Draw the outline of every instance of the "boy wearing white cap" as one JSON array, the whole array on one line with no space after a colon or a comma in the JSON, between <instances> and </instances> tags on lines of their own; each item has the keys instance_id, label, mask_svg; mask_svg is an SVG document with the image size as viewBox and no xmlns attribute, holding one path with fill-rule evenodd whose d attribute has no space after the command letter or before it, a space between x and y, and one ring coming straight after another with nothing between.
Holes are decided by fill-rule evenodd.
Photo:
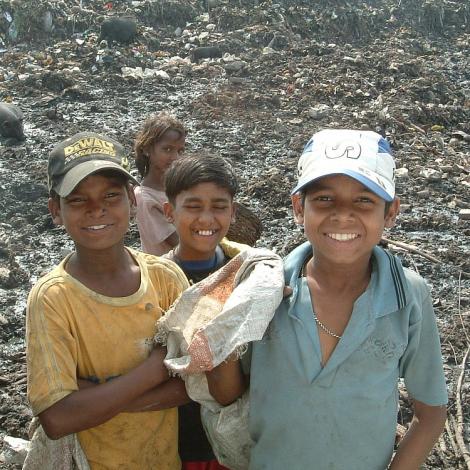
<instances>
[{"instance_id":1,"label":"boy wearing white cap","mask_svg":"<svg viewBox=\"0 0 470 470\"><path fill-rule=\"evenodd\" d=\"M132 184L136 181L126 170L127 156L122 146L109 137L89 132L82 132L58 144L50 153L48 171L50 196L49 209L54 223L65 227L76 249L33 287L28 300L26 334L28 375L28 396L34 415L38 417L46 434L53 439L76 433L91 469L180 469L177 440L177 406L188 401L183 382L169 377L163 362L166 350L152 347L157 320L188 285L185 275L174 263L124 247L124 238L128 228L130 215L136 204Z\"/></svg>"},{"instance_id":2,"label":"boy wearing white cap","mask_svg":"<svg viewBox=\"0 0 470 470\"><path fill-rule=\"evenodd\" d=\"M301 468L355 470L419 469L441 433L445 422L447 396L437 327L429 291L423 279L413 272L402 267L399 259L377 246L385 227L392 227L399 210L399 200L395 195L394 174L395 166L388 142L377 133L351 130L324 130L314 135L305 148L298 164L298 183L291 194L296 223L303 225L307 241L288 255L285 261L285 280L294 292L281 303L263 340L253 344L250 369L250 433L254 442L249 469L271 469ZM393 458L398 402L397 381L402 377L414 404L414 416L410 427ZM220 395L227 399L227 392L220 383Z\"/></svg>"}]
</instances>

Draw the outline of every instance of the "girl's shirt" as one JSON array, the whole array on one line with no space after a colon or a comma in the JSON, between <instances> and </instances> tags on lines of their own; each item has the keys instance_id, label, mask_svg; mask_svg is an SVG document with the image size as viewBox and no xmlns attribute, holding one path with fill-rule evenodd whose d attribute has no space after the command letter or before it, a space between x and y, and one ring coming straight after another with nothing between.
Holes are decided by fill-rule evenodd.
<instances>
[{"instance_id":1,"label":"girl's shirt","mask_svg":"<svg viewBox=\"0 0 470 470\"><path fill-rule=\"evenodd\" d=\"M165 254L174 247L165 240L175 232L175 228L173 224L169 223L163 213L163 204L168 200L164 191L159 191L149 187L141 185L135 188L135 193L137 204L137 214L136 219L141 241L141 247L144 252L159 256Z\"/></svg>"}]
</instances>

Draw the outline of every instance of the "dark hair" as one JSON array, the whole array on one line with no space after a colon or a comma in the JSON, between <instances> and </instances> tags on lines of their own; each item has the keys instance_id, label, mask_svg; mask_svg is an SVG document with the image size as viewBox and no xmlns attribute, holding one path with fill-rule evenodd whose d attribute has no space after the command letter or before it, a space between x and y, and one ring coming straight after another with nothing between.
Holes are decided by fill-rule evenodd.
<instances>
[{"instance_id":1,"label":"dark hair","mask_svg":"<svg viewBox=\"0 0 470 470\"><path fill-rule=\"evenodd\" d=\"M175 117L165 112L163 112L152 116L147 119L138 133L137 133L134 144L135 156L135 163L141 177L145 177L149 171L149 157L148 153L150 148L169 130L173 130L180 133L184 137L186 136L187 132L182 123Z\"/></svg>"},{"instance_id":2,"label":"dark hair","mask_svg":"<svg viewBox=\"0 0 470 470\"><path fill-rule=\"evenodd\" d=\"M164 178L166 194L170 202L174 203L178 194L195 186L201 183L212 183L228 191L233 199L238 190L238 184L235 172L231 164L223 158L218 156L207 154L198 154L196 155L189 155L175 161L166 172Z\"/></svg>"}]
</instances>

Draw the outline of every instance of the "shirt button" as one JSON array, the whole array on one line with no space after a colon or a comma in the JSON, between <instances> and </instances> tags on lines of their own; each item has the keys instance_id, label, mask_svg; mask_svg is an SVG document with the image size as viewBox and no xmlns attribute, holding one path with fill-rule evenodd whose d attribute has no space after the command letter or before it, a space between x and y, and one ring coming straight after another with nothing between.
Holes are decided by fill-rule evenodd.
<instances>
[{"instance_id":1,"label":"shirt button","mask_svg":"<svg viewBox=\"0 0 470 470\"><path fill-rule=\"evenodd\" d=\"M145 310L148 311L153 309L154 307L155 306L151 303L147 303L145 306Z\"/></svg>"}]
</instances>

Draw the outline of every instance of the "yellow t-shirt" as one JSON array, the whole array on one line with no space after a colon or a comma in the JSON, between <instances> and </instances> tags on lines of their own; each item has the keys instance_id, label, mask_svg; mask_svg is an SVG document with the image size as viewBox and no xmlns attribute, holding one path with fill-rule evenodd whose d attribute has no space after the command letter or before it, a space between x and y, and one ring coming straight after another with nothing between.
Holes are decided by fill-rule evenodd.
<instances>
[{"instance_id":1,"label":"yellow t-shirt","mask_svg":"<svg viewBox=\"0 0 470 470\"><path fill-rule=\"evenodd\" d=\"M72 392L78 390L77 377L102 383L127 372L142 362L149 355L156 326L156 321L188 286L187 280L182 272L174 263L151 255L129 250L139 265L141 274L141 283L138 291L127 297L107 297L90 290L65 271L66 258L51 272L39 280L32 290L28 298L26 333L28 376L28 396L34 415L37 415ZM110 469L142 469L163 470L180 468L177 445L177 408L167 410L130 413L121 413L103 424L78 433L79 440L93 470Z\"/></svg>"}]
</instances>

